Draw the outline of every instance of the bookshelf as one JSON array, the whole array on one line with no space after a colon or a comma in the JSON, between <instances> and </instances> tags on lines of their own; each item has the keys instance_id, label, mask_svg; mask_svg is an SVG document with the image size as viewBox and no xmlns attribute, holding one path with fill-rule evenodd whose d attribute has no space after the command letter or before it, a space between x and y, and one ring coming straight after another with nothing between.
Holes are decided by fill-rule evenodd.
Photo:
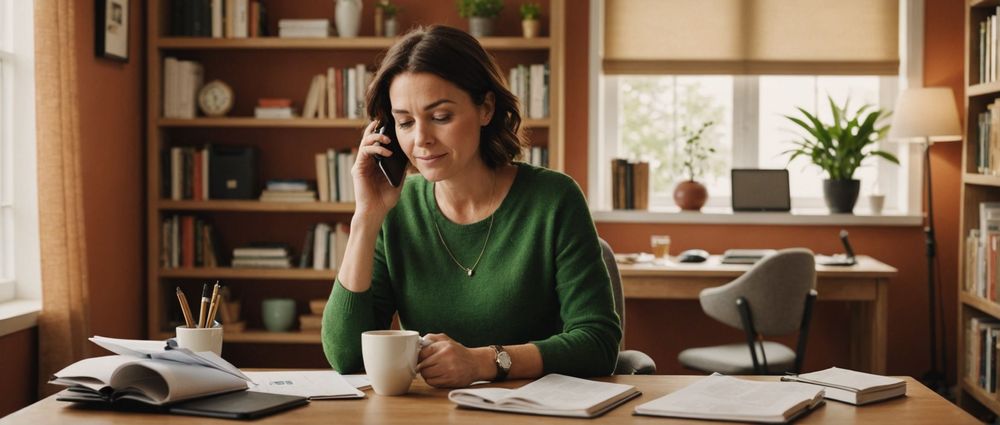
<instances>
[{"instance_id":1,"label":"bookshelf","mask_svg":"<svg viewBox=\"0 0 1000 425\"><path fill-rule=\"evenodd\" d=\"M331 67L344 67L364 63L371 71L396 39L372 36L369 24L375 0L364 0L362 35L355 38L231 38L179 37L170 35L170 0L154 0L146 10L146 61L147 122L146 145L147 332L150 338L173 337L172 327L180 316L173 287L180 286L193 300L204 283L220 280L242 302L241 319L247 323L244 332L225 332L225 342L244 344L320 344L318 332L265 332L259 314L261 299L272 297L291 297L297 301L299 315L308 313L308 300L328 297L337 270L289 269L241 269L226 267L197 267L163 268L160 262L162 221L172 215L194 215L212 223L221 253L229 254L234 247L260 240L281 242L290 245L294 256L300 255L305 233L315 222L348 223L355 207L352 202L262 202L255 200L173 200L161 197L162 178L161 151L174 147L199 147L207 144L251 146L257 150L258 179L316 179L313 155L331 148L341 150L357 146L365 119L253 119L253 107L258 97L288 97L301 108L312 75ZM497 23L500 36L480 38L482 45L495 56L504 72L520 63L549 63L549 115L542 119L524 119L522 123L534 145L548 148L550 169L563 170L564 148L565 0L540 1L548 24L541 38L524 39L508 18ZM202 63L205 82L221 78L234 89L235 101L232 109L225 117L165 118L163 112L163 61L168 56ZM272 34L277 33L277 20L285 18L333 18L326 3L262 0L269 13L266 23ZM464 29L452 2L428 5L417 1L395 0L412 10L414 25L441 22ZM227 353L242 348L226 346Z\"/></svg>"},{"instance_id":2,"label":"bookshelf","mask_svg":"<svg viewBox=\"0 0 1000 425\"><path fill-rule=\"evenodd\" d=\"M980 203L1000 201L1000 176L979 172L979 114L989 111L987 106L1000 99L1000 80L987 81L980 76L980 24L996 14L1000 5L1000 0L967 0L964 14L965 32L965 92L966 119L962 158L962 178L960 200L960 236L958 318L957 380L959 384L958 405L983 418L1000 416L1000 397L997 392L990 392L983 388L978 381L977 364L982 354L977 349L980 337L970 326L973 320L1000 320L1000 303L969 289L976 282L966 274L973 271L969 256L975 254L967 244L967 238L971 230L980 228ZM992 347L995 356L997 349Z\"/></svg>"}]
</instances>

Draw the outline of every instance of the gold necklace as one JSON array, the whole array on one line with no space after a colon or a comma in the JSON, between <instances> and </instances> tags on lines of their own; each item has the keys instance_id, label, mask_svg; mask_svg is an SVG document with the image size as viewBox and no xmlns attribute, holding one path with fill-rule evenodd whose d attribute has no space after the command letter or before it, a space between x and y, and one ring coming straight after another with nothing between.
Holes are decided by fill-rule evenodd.
<instances>
[{"instance_id":1,"label":"gold necklace","mask_svg":"<svg viewBox=\"0 0 1000 425\"><path fill-rule=\"evenodd\" d=\"M495 216L495 210L490 216L490 220L487 234L480 253L474 263L471 267L466 267L460 262L459 262L450 249L445 241L438 225L436 219L432 220L440 240L446 251L455 264L466 273L468 277L472 277L477 266L482 258L489 240ZM495 195L496 181L496 174L494 174L494 179L493 186L491 190L491 202Z\"/></svg>"}]
</instances>

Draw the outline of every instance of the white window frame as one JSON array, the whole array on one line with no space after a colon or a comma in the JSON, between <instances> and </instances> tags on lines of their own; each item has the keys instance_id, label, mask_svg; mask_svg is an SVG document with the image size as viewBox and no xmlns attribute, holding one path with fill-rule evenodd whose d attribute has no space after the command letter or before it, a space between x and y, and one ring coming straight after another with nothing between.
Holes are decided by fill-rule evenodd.
<instances>
[{"instance_id":1,"label":"white window frame","mask_svg":"<svg viewBox=\"0 0 1000 425\"><path fill-rule=\"evenodd\" d=\"M0 259L3 263L4 276L0 276L0 336L35 325L41 297L41 275L38 212L37 159L36 150L34 32L34 0L0 0L0 186L0 209L6 210L0 214Z\"/></svg>"},{"instance_id":2,"label":"white window frame","mask_svg":"<svg viewBox=\"0 0 1000 425\"><path fill-rule=\"evenodd\" d=\"M617 122L617 76L602 76L600 50L603 34L603 0L591 1L590 20L589 105L588 198L597 221L676 222L679 217L664 217L664 213L657 213L658 219L641 215L650 213L610 211L610 171L601 166L604 159L613 158L619 139L616 126L604 124ZM879 106L891 109L897 93L905 87L919 86L922 81L923 21L923 0L900 0L900 40L904 40L900 47L901 75L880 78ZM901 162L897 170L888 167L897 167L884 161L878 161L881 175L885 173L897 174L899 178L880 183L885 194L893 190L901 199L897 204L900 221L887 220L883 215L870 224L886 224L919 225L922 172L920 150L914 145L899 145L883 142L881 148L896 153ZM756 165L757 139L757 77L737 76L734 81L734 100L740 104L734 103L733 129L733 167ZM813 216L803 222L816 223L815 214L825 214L821 199L800 200L792 205ZM713 195L708 206L728 207L729 197ZM687 213L675 213L683 217L681 221L699 221L698 216ZM858 222L845 217L845 222ZM658 200L654 198L650 202L655 205ZM673 204L665 200L662 204Z\"/></svg>"}]
</instances>

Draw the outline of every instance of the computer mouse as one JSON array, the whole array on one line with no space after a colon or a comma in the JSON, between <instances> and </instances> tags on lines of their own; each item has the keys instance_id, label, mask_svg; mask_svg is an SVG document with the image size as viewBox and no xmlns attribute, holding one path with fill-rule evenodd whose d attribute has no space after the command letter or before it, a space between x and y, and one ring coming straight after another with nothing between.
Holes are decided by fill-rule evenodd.
<instances>
[{"instance_id":1,"label":"computer mouse","mask_svg":"<svg viewBox=\"0 0 1000 425\"><path fill-rule=\"evenodd\" d=\"M710 254L706 251L701 249L691 249L681 252L677 257L679 262L686 263L698 263L703 262L707 260Z\"/></svg>"}]
</instances>

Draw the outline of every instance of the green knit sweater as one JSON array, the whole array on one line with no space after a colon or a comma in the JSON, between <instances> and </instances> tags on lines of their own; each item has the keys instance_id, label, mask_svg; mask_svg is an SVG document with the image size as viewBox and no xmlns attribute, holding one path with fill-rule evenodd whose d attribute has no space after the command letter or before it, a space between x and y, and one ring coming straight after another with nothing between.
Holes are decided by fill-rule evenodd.
<instances>
[{"instance_id":1,"label":"green knit sweater","mask_svg":"<svg viewBox=\"0 0 1000 425\"><path fill-rule=\"evenodd\" d=\"M419 175L408 178L397 206L386 217L376 243L372 286L367 292L353 293L336 281L323 315L322 338L324 352L333 368L343 373L353 373L363 368L360 336L363 331L389 328L394 313L398 313L401 327L422 333L444 333L467 347L535 343L541 354L544 372L582 376L609 375L615 367L621 334L620 321L615 311L609 276L586 201L579 187L567 175L517 162L518 171L510 191L496 212L491 232L489 218L464 226L449 221L437 207L432 184ZM472 278L457 266L438 237L435 221L448 247L462 265L473 265L489 232L489 241Z\"/></svg>"}]
</instances>

